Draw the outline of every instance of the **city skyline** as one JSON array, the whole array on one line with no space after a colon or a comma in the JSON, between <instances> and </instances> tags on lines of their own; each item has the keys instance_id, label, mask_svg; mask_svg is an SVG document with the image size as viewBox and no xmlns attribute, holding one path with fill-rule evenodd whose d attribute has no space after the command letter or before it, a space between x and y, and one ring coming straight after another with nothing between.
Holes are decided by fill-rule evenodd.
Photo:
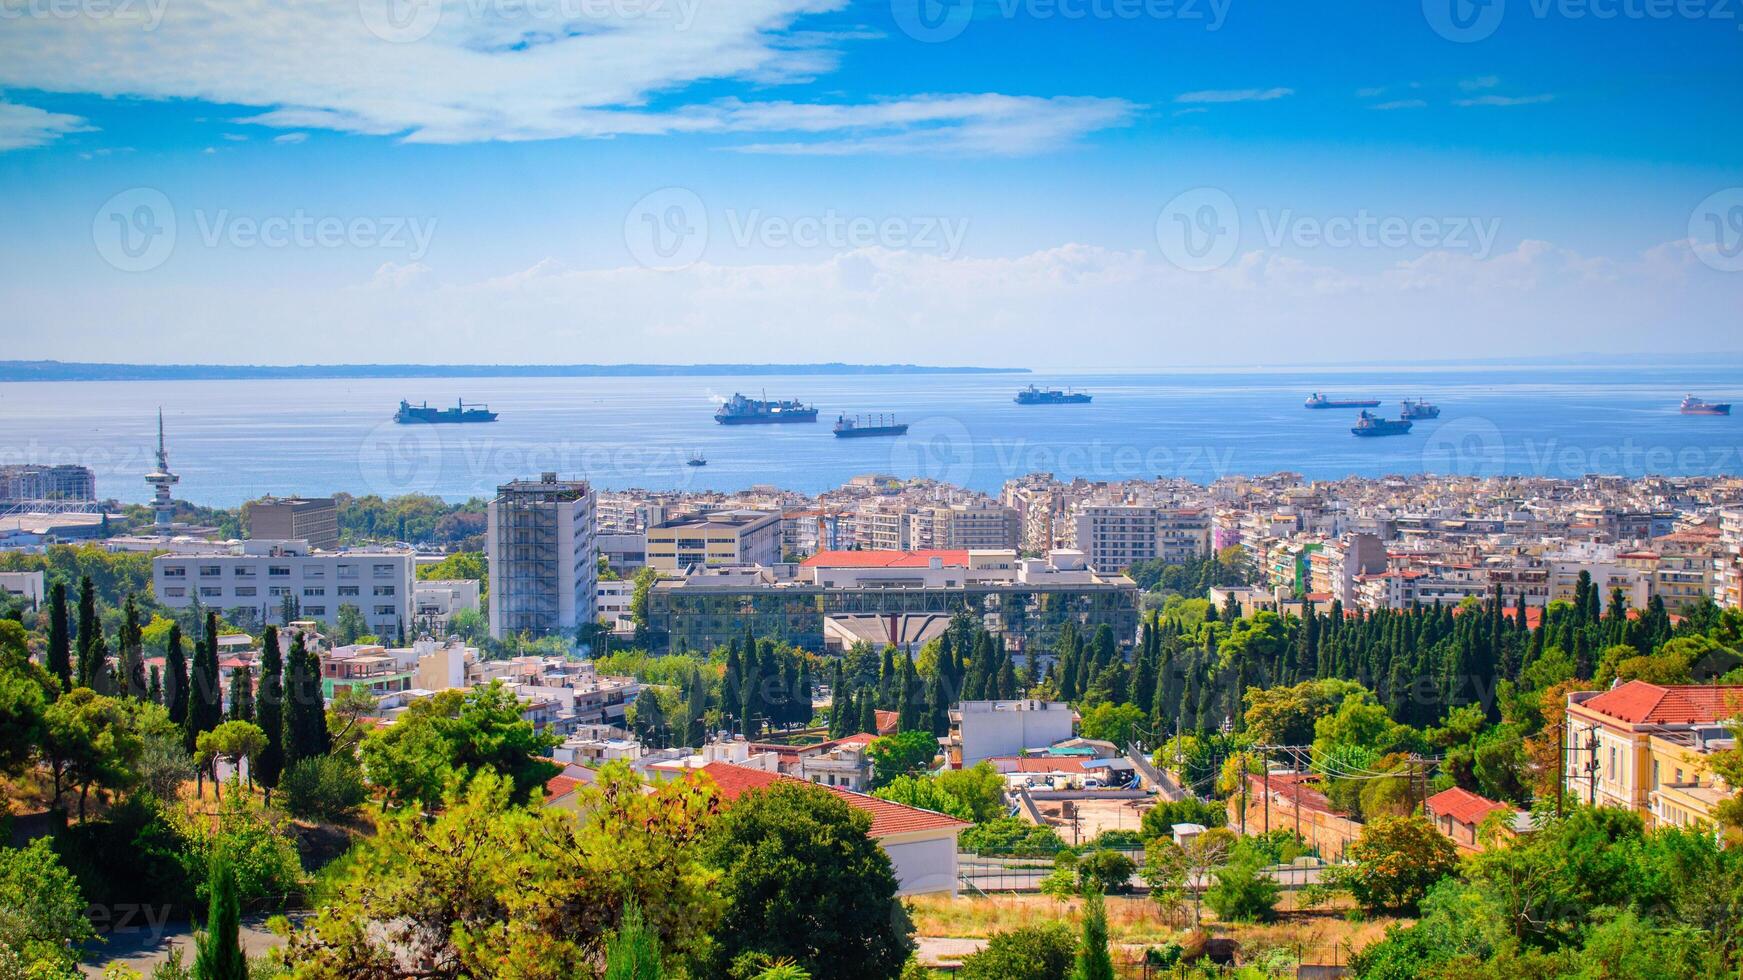
<instances>
[{"instance_id":1,"label":"city skyline","mask_svg":"<svg viewBox=\"0 0 1743 980\"><path fill-rule=\"evenodd\" d=\"M1736 166L1743 32L1716 6L1607 16L1571 4L1489 5L1469 22L1430 2L1351 15L1218 4L862 3L786 0L736 4L594 2L377 4L372 0L232 18L208 4L14 5L0 46L0 176L16 219L0 232L12 357L233 363L757 361L892 360L848 354L868 346L926 350L932 363L1008 363L988 348L1046 349L1059 368L1126 362L1191 366L1421 357L1426 336L1445 357L1743 350L1729 322L1743 297L1743 175Z\"/></svg>"}]
</instances>

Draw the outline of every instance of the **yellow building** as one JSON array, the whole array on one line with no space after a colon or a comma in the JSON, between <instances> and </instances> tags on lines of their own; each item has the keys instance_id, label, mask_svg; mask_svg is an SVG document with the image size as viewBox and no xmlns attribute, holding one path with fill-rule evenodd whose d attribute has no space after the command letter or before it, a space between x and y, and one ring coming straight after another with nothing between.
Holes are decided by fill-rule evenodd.
<instances>
[{"instance_id":1,"label":"yellow building","mask_svg":"<svg viewBox=\"0 0 1743 980\"><path fill-rule=\"evenodd\" d=\"M1567 697L1564 784L1570 797L1589 803L1625 807L1639 812L1649 825L1668 824L1683 826L1710 821L1711 807L1736 791L1712 775L1704 760L1710 753L1735 746L1727 723L1743 714L1743 686L1689 685L1657 685L1635 680L1602 692L1574 692Z\"/></svg>"},{"instance_id":2,"label":"yellow building","mask_svg":"<svg viewBox=\"0 0 1743 980\"><path fill-rule=\"evenodd\" d=\"M665 571L677 571L697 565L712 567L747 564L774 565L780 561L781 527L779 514L743 510L715 512L666 521L649 528L646 533L646 561L648 566Z\"/></svg>"}]
</instances>

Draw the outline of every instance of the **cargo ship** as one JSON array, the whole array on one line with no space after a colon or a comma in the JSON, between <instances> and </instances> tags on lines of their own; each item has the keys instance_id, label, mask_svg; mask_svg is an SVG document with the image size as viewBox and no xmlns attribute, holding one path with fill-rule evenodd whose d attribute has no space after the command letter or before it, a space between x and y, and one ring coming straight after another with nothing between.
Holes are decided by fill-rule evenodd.
<instances>
[{"instance_id":1,"label":"cargo ship","mask_svg":"<svg viewBox=\"0 0 1743 980\"><path fill-rule=\"evenodd\" d=\"M1415 400L1405 399L1401 404L1401 418L1409 420L1438 418L1441 410L1435 405L1419 399Z\"/></svg>"},{"instance_id":2,"label":"cargo ship","mask_svg":"<svg viewBox=\"0 0 1743 980\"><path fill-rule=\"evenodd\" d=\"M416 406L410 405L408 401L402 400L393 420L401 424L431 424L495 422L499 415L489 410L487 406L465 406L463 400L459 401L456 408L444 409L431 408L426 402Z\"/></svg>"},{"instance_id":3,"label":"cargo ship","mask_svg":"<svg viewBox=\"0 0 1743 980\"><path fill-rule=\"evenodd\" d=\"M1323 393L1315 392L1305 400L1304 406L1309 409L1371 408L1380 406L1380 401L1376 399L1346 399L1340 400L1327 398Z\"/></svg>"},{"instance_id":4,"label":"cargo ship","mask_svg":"<svg viewBox=\"0 0 1743 980\"><path fill-rule=\"evenodd\" d=\"M730 425L749 424L811 423L817 421L818 411L815 406L808 406L797 400L774 401L748 398L736 392L732 398L720 406L714 416L717 423Z\"/></svg>"},{"instance_id":5,"label":"cargo ship","mask_svg":"<svg viewBox=\"0 0 1743 980\"><path fill-rule=\"evenodd\" d=\"M1354 435L1361 437L1373 437L1408 434L1412 427L1412 422L1405 420L1391 420L1376 416L1364 410L1359 415L1357 424L1351 430Z\"/></svg>"},{"instance_id":6,"label":"cargo ship","mask_svg":"<svg viewBox=\"0 0 1743 980\"><path fill-rule=\"evenodd\" d=\"M1730 403L1709 403L1692 395L1686 395L1680 406L1680 413L1686 415L1729 416L1731 407Z\"/></svg>"},{"instance_id":7,"label":"cargo ship","mask_svg":"<svg viewBox=\"0 0 1743 980\"><path fill-rule=\"evenodd\" d=\"M866 421L857 416L851 418L840 415L832 431L836 438L856 438L904 435L908 429L908 424L894 422L894 416L877 415Z\"/></svg>"},{"instance_id":8,"label":"cargo ship","mask_svg":"<svg viewBox=\"0 0 1743 980\"><path fill-rule=\"evenodd\" d=\"M1092 396L1086 393L1055 389L1039 389L1032 384L1017 392L1014 400L1017 405L1083 404L1092 402Z\"/></svg>"}]
</instances>

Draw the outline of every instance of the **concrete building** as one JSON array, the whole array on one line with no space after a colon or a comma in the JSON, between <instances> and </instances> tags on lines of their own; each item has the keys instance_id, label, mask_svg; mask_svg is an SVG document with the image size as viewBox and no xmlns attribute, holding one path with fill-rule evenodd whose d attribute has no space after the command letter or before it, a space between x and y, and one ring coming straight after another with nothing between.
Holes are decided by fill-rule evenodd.
<instances>
[{"instance_id":1,"label":"concrete building","mask_svg":"<svg viewBox=\"0 0 1743 980\"><path fill-rule=\"evenodd\" d=\"M74 502L95 500L94 474L88 467L77 465L50 465L16 464L0 466L0 506L13 507L39 501Z\"/></svg>"},{"instance_id":2,"label":"concrete building","mask_svg":"<svg viewBox=\"0 0 1743 980\"><path fill-rule=\"evenodd\" d=\"M693 566L716 567L735 565L774 565L781 561L782 530L780 514L741 510L715 512L665 521L648 528L646 536L646 564L668 572Z\"/></svg>"},{"instance_id":3,"label":"concrete building","mask_svg":"<svg viewBox=\"0 0 1743 980\"><path fill-rule=\"evenodd\" d=\"M446 635L450 621L454 614L463 610L478 612L481 606L481 582L473 579L428 579L416 581L414 585L414 622L418 631L438 636Z\"/></svg>"},{"instance_id":4,"label":"concrete building","mask_svg":"<svg viewBox=\"0 0 1743 980\"><path fill-rule=\"evenodd\" d=\"M1137 563L1160 559L1173 565L1210 554L1211 518L1206 511L1195 508L1176 508L1128 504L1081 504L1072 509L1071 523L1073 547L1085 553L1092 568L1110 572L1124 570Z\"/></svg>"},{"instance_id":5,"label":"concrete building","mask_svg":"<svg viewBox=\"0 0 1743 980\"><path fill-rule=\"evenodd\" d=\"M612 532L600 531L595 537L598 554L604 558L609 569L622 577L631 578L635 572L647 564L647 540L644 532Z\"/></svg>"},{"instance_id":6,"label":"concrete building","mask_svg":"<svg viewBox=\"0 0 1743 980\"><path fill-rule=\"evenodd\" d=\"M559 481L555 473L544 473L538 481L517 481L499 486L498 495L488 504L486 546L489 563L489 620L491 636L498 638L526 633L533 636L572 632L594 612L597 569L593 489L584 481Z\"/></svg>"},{"instance_id":7,"label":"concrete building","mask_svg":"<svg viewBox=\"0 0 1743 980\"><path fill-rule=\"evenodd\" d=\"M595 591L596 597L594 613L595 621L604 621L615 631L626 632L634 628L632 607L635 583L633 579L623 579L602 580L597 583Z\"/></svg>"},{"instance_id":8,"label":"concrete building","mask_svg":"<svg viewBox=\"0 0 1743 980\"><path fill-rule=\"evenodd\" d=\"M244 505L249 537L259 539L287 540L298 539L307 540L312 548L327 550L338 548L340 538L337 509L333 498L306 499L297 497L283 498L268 496Z\"/></svg>"},{"instance_id":9,"label":"concrete building","mask_svg":"<svg viewBox=\"0 0 1743 980\"><path fill-rule=\"evenodd\" d=\"M369 630L382 638L396 636L401 627L411 629L415 555L408 549L313 550L303 541L250 540L232 543L224 554L160 554L152 559L154 595L169 608L210 607L258 622L282 622L286 598L294 599L297 615L291 617L336 626L341 606L356 606Z\"/></svg>"},{"instance_id":10,"label":"concrete building","mask_svg":"<svg viewBox=\"0 0 1743 980\"><path fill-rule=\"evenodd\" d=\"M1068 703L1031 700L962 702L950 710L951 733L947 745L950 765L967 769L983 760L997 757L1022 755L1025 749L1044 748L1073 737L1076 715Z\"/></svg>"},{"instance_id":11,"label":"concrete building","mask_svg":"<svg viewBox=\"0 0 1743 980\"><path fill-rule=\"evenodd\" d=\"M20 572L0 572L0 594L22 601L26 608L35 609L45 601L46 597L44 572L39 570Z\"/></svg>"}]
</instances>

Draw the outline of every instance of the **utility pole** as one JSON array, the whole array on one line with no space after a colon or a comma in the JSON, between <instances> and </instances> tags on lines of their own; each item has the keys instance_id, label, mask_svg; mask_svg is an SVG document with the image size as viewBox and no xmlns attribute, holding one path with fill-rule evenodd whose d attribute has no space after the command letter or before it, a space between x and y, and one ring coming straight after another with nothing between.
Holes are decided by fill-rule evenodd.
<instances>
[{"instance_id":1,"label":"utility pole","mask_svg":"<svg viewBox=\"0 0 1743 980\"><path fill-rule=\"evenodd\" d=\"M1589 773L1589 801L1590 805L1596 806L1596 791L1598 768L1597 743L1595 737L1595 725L1590 730L1588 736L1588 747L1590 754L1588 765Z\"/></svg>"}]
</instances>

